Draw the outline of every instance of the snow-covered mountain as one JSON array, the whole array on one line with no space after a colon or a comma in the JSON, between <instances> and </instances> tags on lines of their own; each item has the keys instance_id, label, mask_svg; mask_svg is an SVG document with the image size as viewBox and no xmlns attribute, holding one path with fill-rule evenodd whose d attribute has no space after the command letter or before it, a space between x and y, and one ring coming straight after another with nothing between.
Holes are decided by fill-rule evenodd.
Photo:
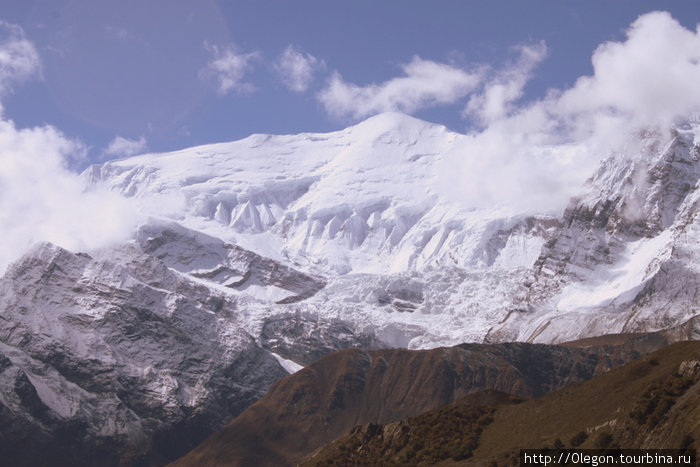
<instances>
[{"instance_id":1,"label":"snow-covered mountain","mask_svg":"<svg viewBox=\"0 0 700 467\"><path fill-rule=\"evenodd\" d=\"M182 207L171 214L187 226L226 238L251 249L331 276L353 272L391 273L447 264L469 267L497 264L532 266L541 245L539 238L530 246L527 236L521 236L519 245L510 245L499 259L485 243L493 231L512 228L524 216L505 206L478 210L450 198L446 180L453 184L456 179L448 177L448 161L459 156L465 136L402 114L386 112L340 132L283 136L255 135L237 142L202 146L166 154L149 154L91 167L85 174L91 184L107 184L111 189L146 202L155 197L182 201Z\"/></svg>"},{"instance_id":2,"label":"snow-covered mountain","mask_svg":"<svg viewBox=\"0 0 700 467\"><path fill-rule=\"evenodd\" d=\"M627 152L606 158L563 214L500 202L491 206L469 206L453 194L460 177L448 172L465 154L467 136L395 112L375 116L353 127L334 133L279 136L254 135L241 141L197 147L166 154L149 154L94 166L84 173L89 186L106 186L146 206L161 198L178 207L164 214L177 222L321 277L328 284L317 293L292 305L276 304L265 309L266 318L246 327L253 336L260 336L267 317L299 319L318 323L339 319L363 338L371 336L388 345L426 348L468 341L507 340L554 342L610 332L655 330L681 324L699 313L693 301L697 288L698 190L700 127L692 122L672 131L656 130L633 137Z\"/></svg>"},{"instance_id":3,"label":"snow-covered mountain","mask_svg":"<svg viewBox=\"0 0 700 467\"><path fill-rule=\"evenodd\" d=\"M282 136L255 135L237 142L202 146L165 154L148 154L90 167L83 175L87 189L108 189L126 196L141 213L150 215L127 242L75 253L48 243L38 244L8 268L0 283L0 419L10 428L0 435L19 444L33 436L45 450L72 464L71 452L94 450L92 457L135 464L173 458L221 426L261 396L275 380L334 351L351 347L374 348L389 347L430 348L469 342L523 341L552 343L609 333L667 330L672 339L700 338L698 299L700 292L700 125L692 122L671 131L655 130L637 136L627 152L606 158L562 213L508 202L471 205L455 195L460 178L449 171L465 154L469 137L401 114L383 114L337 133Z\"/></svg>"}]
</instances>

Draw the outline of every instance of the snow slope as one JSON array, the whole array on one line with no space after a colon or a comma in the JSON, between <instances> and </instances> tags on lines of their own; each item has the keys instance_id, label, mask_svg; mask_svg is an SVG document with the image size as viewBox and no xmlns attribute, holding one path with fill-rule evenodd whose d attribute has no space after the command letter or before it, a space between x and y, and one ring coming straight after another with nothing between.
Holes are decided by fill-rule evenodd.
<instances>
[{"instance_id":1,"label":"snow slope","mask_svg":"<svg viewBox=\"0 0 700 467\"><path fill-rule=\"evenodd\" d=\"M144 456L139 465L161 465L183 454L261 397L272 383L287 374L280 362L257 344L238 321L239 307L248 309L246 297L231 295L200 284L131 244L90 255L74 254L49 243L39 243L16 262L0 280L0 378L0 434L6 449L16 443L22 447L32 443L39 449L56 452L58 465L83 465L87 457L96 465L138 465L133 459Z\"/></svg>"},{"instance_id":2,"label":"snow slope","mask_svg":"<svg viewBox=\"0 0 700 467\"><path fill-rule=\"evenodd\" d=\"M523 216L511 210L477 209L449 200L443 177L444 161L452 157L459 157L464 136L402 114L389 113L376 116L356 126L335 133L283 136L255 135L237 142L203 146L166 154L149 154L92 167L86 174L92 184L105 183L113 190L146 202L155 195L180 198L184 206L174 215L187 226L214 234L270 257L281 259L332 275L353 272L391 273L443 263L470 266L483 263L483 244L493 230L513 227ZM533 263L541 243L524 240L508 254L508 263Z\"/></svg>"}]
</instances>

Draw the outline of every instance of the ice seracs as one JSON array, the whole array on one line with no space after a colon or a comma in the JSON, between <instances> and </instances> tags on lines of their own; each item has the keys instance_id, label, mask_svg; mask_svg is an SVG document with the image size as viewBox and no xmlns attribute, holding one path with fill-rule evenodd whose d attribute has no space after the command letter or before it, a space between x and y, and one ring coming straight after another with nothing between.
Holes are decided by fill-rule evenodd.
<instances>
[{"instance_id":1,"label":"ice seracs","mask_svg":"<svg viewBox=\"0 0 700 467\"><path fill-rule=\"evenodd\" d=\"M425 246L443 223L455 224L450 230L461 230L460 223L470 222L468 212L459 214L463 207L448 201L440 193L439 171L443 160L463 137L442 127L396 113L380 114L348 129L328 134L303 134L291 136L254 135L238 142L204 146L167 154L145 155L92 167L86 174L91 183L103 183L122 194L143 200L156 195L184 196L185 204L182 222L191 227L222 235L238 244L256 250L257 234L270 232L288 260L330 274L353 271L374 271L382 273L416 267L420 249ZM450 247L458 247L460 239L453 235L437 246L433 240L430 254L423 254L421 261L443 259Z\"/></svg>"}]
</instances>

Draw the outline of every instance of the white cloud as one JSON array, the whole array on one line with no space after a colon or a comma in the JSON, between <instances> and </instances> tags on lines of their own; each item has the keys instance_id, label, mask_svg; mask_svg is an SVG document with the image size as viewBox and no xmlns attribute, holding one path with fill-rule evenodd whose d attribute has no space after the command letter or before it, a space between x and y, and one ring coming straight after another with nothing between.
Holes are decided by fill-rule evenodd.
<instances>
[{"instance_id":1,"label":"white cloud","mask_svg":"<svg viewBox=\"0 0 700 467\"><path fill-rule=\"evenodd\" d=\"M23 129L19 129L10 121L0 120L0 238L0 274L4 273L5 267L38 241L49 241L74 251L84 251L127 238L132 232L137 220L129 201L116 194L98 190L86 192L80 176L66 169L65 163L74 153L82 150L82 143L67 138L51 126Z\"/></svg>"},{"instance_id":2,"label":"white cloud","mask_svg":"<svg viewBox=\"0 0 700 467\"><path fill-rule=\"evenodd\" d=\"M41 72L41 64L38 52L32 43L26 39L24 32L20 26L10 24L0 20L0 94L3 94L11 90L14 84L20 83Z\"/></svg>"},{"instance_id":3,"label":"white cloud","mask_svg":"<svg viewBox=\"0 0 700 467\"><path fill-rule=\"evenodd\" d=\"M105 149L102 154L104 158L121 158L136 155L145 152L147 146L147 142L144 136L142 136L137 140L128 139L117 135L108 145Z\"/></svg>"},{"instance_id":4,"label":"white cloud","mask_svg":"<svg viewBox=\"0 0 700 467\"><path fill-rule=\"evenodd\" d=\"M325 63L312 55L298 51L290 44L279 57L274 65L275 69L280 76L284 84L291 90L295 92L305 92L312 81L315 72L325 67Z\"/></svg>"},{"instance_id":5,"label":"white cloud","mask_svg":"<svg viewBox=\"0 0 700 467\"><path fill-rule=\"evenodd\" d=\"M654 12L642 16L631 25L624 41L604 43L592 55L594 74L580 78L570 89L550 91L545 98L516 107L515 103L529 73L512 73L500 95L488 95L499 83L485 85L483 92L470 100L468 111L482 119L485 127L466 136L464 143L444 167L445 185L455 198L471 206L489 207L503 203L534 212L560 212L605 156L618 154L622 157L633 157L639 153L638 134L647 129L664 129L700 110L700 31L686 30L666 12ZM530 63L535 63L540 55L535 53ZM455 172L460 178L460 183L454 183Z\"/></svg>"},{"instance_id":6,"label":"white cloud","mask_svg":"<svg viewBox=\"0 0 700 467\"><path fill-rule=\"evenodd\" d=\"M547 47L543 41L532 45L524 45L517 47L518 59L508 64L489 80L482 91L471 96L464 113L468 116L474 114L482 123L487 124L503 117L514 109L513 103L522 97L524 87L531 78L534 68L547 56Z\"/></svg>"},{"instance_id":7,"label":"white cloud","mask_svg":"<svg viewBox=\"0 0 700 467\"><path fill-rule=\"evenodd\" d=\"M592 58L595 75L580 78L572 89L565 92L558 101L558 111L567 114L605 113L612 114L631 120L638 126L667 123L680 116L696 110L700 100L700 32L687 30L666 12L654 12L639 17L628 30L626 42L607 42L598 47Z\"/></svg>"},{"instance_id":8,"label":"white cloud","mask_svg":"<svg viewBox=\"0 0 700 467\"><path fill-rule=\"evenodd\" d=\"M85 193L82 178L66 168L69 163L85 158L85 146L79 141L70 139L51 126L20 129L0 114L0 239L0 276L8 266L37 241L49 241L75 251L83 251L126 238L131 234L136 223L136 216L129 201L116 194L97 190ZM0 21L0 91L6 91L14 84L20 83L38 72L41 66L35 46L25 38L21 28Z\"/></svg>"},{"instance_id":9,"label":"white cloud","mask_svg":"<svg viewBox=\"0 0 700 467\"><path fill-rule=\"evenodd\" d=\"M246 53L241 53L232 45L225 46L221 47L204 42L204 46L212 58L200 72L200 78L214 81L218 92L223 96L232 92L252 92L255 88L253 85L244 81L245 75L253 69L253 62L259 59L260 55L256 52Z\"/></svg>"},{"instance_id":10,"label":"white cloud","mask_svg":"<svg viewBox=\"0 0 700 467\"><path fill-rule=\"evenodd\" d=\"M441 104L447 104L456 102L474 90L480 81L480 73L467 71L445 64L422 59L416 55L412 61L401 66L405 76L391 79L381 84L372 84L364 87L345 82L339 73L333 73L325 89L320 92L317 97L329 115L336 118L345 118L360 119L378 113L389 111L398 111L410 114L422 109Z\"/></svg>"}]
</instances>

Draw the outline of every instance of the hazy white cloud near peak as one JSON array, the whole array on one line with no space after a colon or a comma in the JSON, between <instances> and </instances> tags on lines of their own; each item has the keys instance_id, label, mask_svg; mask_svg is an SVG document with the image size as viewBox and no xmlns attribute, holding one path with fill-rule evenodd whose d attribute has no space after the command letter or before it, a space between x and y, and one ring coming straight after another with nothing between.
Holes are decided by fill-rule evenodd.
<instances>
[{"instance_id":1,"label":"hazy white cloud near peak","mask_svg":"<svg viewBox=\"0 0 700 467\"><path fill-rule=\"evenodd\" d=\"M592 59L594 74L579 79L572 89L567 90L557 102L558 111L563 114L606 113L630 120L637 125L667 124L679 117L697 110L700 102L700 32L686 29L666 12L654 12L640 16L627 30L627 40L623 42L607 42L600 45L594 53Z\"/></svg>"},{"instance_id":2,"label":"hazy white cloud near peak","mask_svg":"<svg viewBox=\"0 0 700 467\"><path fill-rule=\"evenodd\" d=\"M137 140L130 139L117 135L108 145L103 152L103 158L119 158L133 156L144 152L147 147L147 142L144 136L142 136Z\"/></svg>"},{"instance_id":3,"label":"hazy white cloud near peak","mask_svg":"<svg viewBox=\"0 0 700 467\"><path fill-rule=\"evenodd\" d=\"M481 72L470 72L447 64L426 60L414 55L412 60L401 67L405 76L394 78L379 84L361 86L345 82L339 72L332 73L327 85L317 96L327 113L332 117L358 119L386 111L398 111L410 114L422 109L441 104L448 104L456 102L474 90L481 81Z\"/></svg>"},{"instance_id":4,"label":"hazy white cloud near peak","mask_svg":"<svg viewBox=\"0 0 700 467\"><path fill-rule=\"evenodd\" d=\"M485 85L481 92L471 95L463 114L464 117L475 116L482 124L487 124L505 116L515 109L513 103L523 96L525 86L532 77L535 67L547 56L547 47L543 40L535 44L521 45L515 48L518 53L517 59L507 64L501 69L495 71L494 76L487 80Z\"/></svg>"},{"instance_id":5,"label":"hazy white cloud near peak","mask_svg":"<svg viewBox=\"0 0 700 467\"><path fill-rule=\"evenodd\" d=\"M446 184L454 197L471 206L488 206L504 203L532 212L560 212L604 157L617 154L621 157L635 157L640 151L639 134L646 129L665 129L700 110L700 32L686 29L666 12L653 12L641 16L628 28L626 40L601 44L592 55L593 75L579 78L571 88L564 90L551 90L543 99L508 108L503 113L500 106L489 107L488 85L470 103L470 111L484 117L485 128L468 134L458 154L446 161L443 177L453 181L456 173L461 174L461 183ZM517 76L529 76L526 65L524 73L511 75L515 90L523 83ZM535 53L529 63L535 63L540 55ZM505 99L495 99L497 103L509 101Z\"/></svg>"},{"instance_id":6,"label":"hazy white cloud near peak","mask_svg":"<svg viewBox=\"0 0 700 467\"><path fill-rule=\"evenodd\" d=\"M205 80L210 80L214 82L218 93L224 95L234 92L251 92L256 88L250 83L244 81L245 75L253 69L253 63L260 58L260 54L257 52L244 53L237 50L235 46L231 44L224 46L212 45L205 41L204 46L211 58L207 64L200 72L200 77Z\"/></svg>"},{"instance_id":7,"label":"hazy white cloud near peak","mask_svg":"<svg viewBox=\"0 0 700 467\"><path fill-rule=\"evenodd\" d=\"M22 129L16 128L12 122L1 120L0 125L0 234L3 240L0 244L0 276L8 264L16 259L36 242L49 241L74 251L84 251L127 238L133 231L138 215L126 199L114 193L97 190L86 193L80 176L66 169L66 161L75 152L81 150L82 143L67 138L51 126Z\"/></svg>"},{"instance_id":8,"label":"hazy white cloud near peak","mask_svg":"<svg viewBox=\"0 0 700 467\"><path fill-rule=\"evenodd\" d=\"M276 71L287 88L295 92L301 93L306 91L313 80L314 76L316 72L325 68L325 63L310 54L299 51L291 43L277 59L273 66Z\"/></svg>"},{"instance_id":9,"label":"hazy white cloud near peak","mask_svg":"<svg viewBox=\"0 0 700 467\"><path fill-rule=\"evenodd\" d=\"M68 164L85 156L85 146L82 142L68 138L52 126L17 128L13 122L0 115L0 239L0 276L8 266L37 241L49 241L76 251L99 247L107 243L128 237L136 223L134 211L127 200L116 194L97 190L86 193L80 176L67 169ZM0 91L7 91L40 71L41 63L34 44L27 40L20 26L0 22Z\"/></svg>"},{"instance_id":10,"label":"hazy white cloud near peak","mask_svg":"<svg viewBox=\"0 0 700 467\"><path fill-rule=\"evenodd\" d=\"M39 55L33 43L26 39L23 29L19 26L0 21L0 95L5 93L11 90L13 85L18 84L40 73L41 71L41 63Z\"/></svg>"}]
</instances>

